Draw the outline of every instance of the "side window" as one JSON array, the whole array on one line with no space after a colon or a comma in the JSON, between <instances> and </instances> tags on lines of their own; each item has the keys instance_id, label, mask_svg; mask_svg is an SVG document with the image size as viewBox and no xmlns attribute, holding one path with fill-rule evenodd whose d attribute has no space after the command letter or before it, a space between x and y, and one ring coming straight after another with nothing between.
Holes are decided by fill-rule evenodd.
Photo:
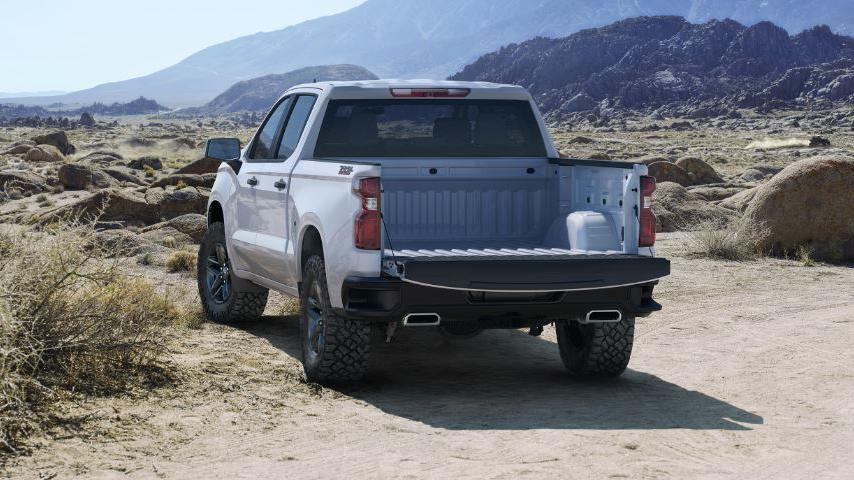
<instances>
[{"instance_id":1,"label":"side window","mask_svg":"<svg viewBox=\"0 0 854 480\"><path fill-rule=\"evenodd\" d=\"M278 131L284 117L287 113L292 101L291 96L280 103L270 115L261 130L255 143L251 158L254 159L273 159L275 154L274 143Z\"/></svg>"},{"instance_id":2,"label":"side window","mask_svg":"<svg viewBox=\"0 0 854 480\"><path fill-rule=\"evenodd\" d=\"M284 129L278 151L278 159L288 159L294 152L305 128L308 119L317 98L310 95L302 95L297 97L291 114Z\"/></svg>"}]
</instances>

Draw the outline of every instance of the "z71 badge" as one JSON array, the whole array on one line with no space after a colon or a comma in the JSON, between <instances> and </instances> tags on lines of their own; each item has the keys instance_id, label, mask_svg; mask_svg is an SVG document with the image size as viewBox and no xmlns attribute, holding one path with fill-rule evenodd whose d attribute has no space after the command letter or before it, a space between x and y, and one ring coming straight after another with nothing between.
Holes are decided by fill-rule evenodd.
<instances>
[{"instance_id":1,"label":"z71 badge","mask_svg":"<svg viewBox=\"0 0 854 480\"><path fill-rule=\"evenodd\" d=\"M340 165L339 175L343 175L348 176L352 174L353 172L353 166L346 166L342 165L341 167Z\"/></svg>"}]
</instances>

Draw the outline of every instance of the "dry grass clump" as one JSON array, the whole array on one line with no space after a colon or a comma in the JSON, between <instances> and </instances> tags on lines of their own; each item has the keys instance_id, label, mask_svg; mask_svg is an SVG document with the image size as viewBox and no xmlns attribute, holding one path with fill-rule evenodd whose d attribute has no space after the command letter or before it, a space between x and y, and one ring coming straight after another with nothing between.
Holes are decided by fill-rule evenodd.
<instances>
[{"instance_id":1,"label":"dry grass clump","mask_svg":"<svg viewBox=\"0 0 854 480\"><path fill-rule=\"evenodd\" d=\"M12 452L27 434L49 422L51 406L56 400L72 394L109 394L162 379L165 371L159 361L164 351L165 328L180 313L169 299L157 293L153 285L144 280L129 278L121 274L118 254L110 250L121 247L92 246L92 228L80 226L57 226L41 232L27 232L8 229L0 230L0 443Z\"/></svg>"},{"instance_id":2,"label":"dry grass clump","mask_svg":"<svg viewBox=\"0 0 854 480\"><path fill-rule=\"evenodd\" d=\"M197 258L197 254L193 252L185 250L180 250L172 253L168 256L165 263L170 272L193 272L196 268Z\"/></svg>"},{"instance_id":3,"label":"dry grass clump","mask_svg":"<svg viewBox=\"0 0 854 480\"><path fill-rule=\"evenodd\" d=\"M756 236L747 229L740 218L722 226L715 222L705 222L692 226L687 233L687 246L689 253L702 257L735 261L743 261L757 257L760 252L757 246Z\"/></svg>"}]
</instances>

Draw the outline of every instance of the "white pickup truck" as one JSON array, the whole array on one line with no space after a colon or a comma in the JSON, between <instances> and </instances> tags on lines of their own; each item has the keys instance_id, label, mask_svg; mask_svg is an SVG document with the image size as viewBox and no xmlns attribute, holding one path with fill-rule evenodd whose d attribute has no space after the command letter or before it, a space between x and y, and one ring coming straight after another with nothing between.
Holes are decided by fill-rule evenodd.
<instances>
[{"instance_id":1,"label":"white pickup truck","mask_svg":"<svg viewBox=\"0 0 854 480\"><path fill-rule=\"evenodd\" d=\"M361 379L367 369L373 327L380 326L388 342L397 328L431 326L449 335L469 336L490 328L527 329L535 336L547 325L556 324L560 355L569 371L580 376L618 376L625 370L631 353L635 319L662 308L651 298L655 283L670 272L669 261L654 256L655 221L650 202L656 184L642 164L560 158L531 96L522 87L484 83L429 81L368 81L306 84L289 89L273 107L249 144L242 150L237 139L208 140L206 156L222 160L208 206L209 227L199 250L198 285L203 306L210 320L225 323L258 319L266 307L268 288L300 298L304 372L309 380L330 383Z\"/></svg>"}]
</instances>

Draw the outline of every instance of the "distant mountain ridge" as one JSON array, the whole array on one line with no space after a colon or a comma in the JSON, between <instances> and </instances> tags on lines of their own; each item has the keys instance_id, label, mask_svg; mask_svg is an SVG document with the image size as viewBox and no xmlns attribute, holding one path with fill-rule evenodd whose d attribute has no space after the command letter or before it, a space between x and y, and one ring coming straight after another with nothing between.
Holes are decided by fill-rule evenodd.
<instances>
[{"instance_id":1,"label":"distant mountain ridge","mask_svg":"<svg viewBox=\"0 0 854 480\"><path fill-rule=\"evenodd\" d=\"M0 120L8 120L29 117L38 117L44 119L58 117L75 117L85 113L108 116L135 115L159 113L170 110L155 101L140 97L128 103L114 103L109 105L98 103L74 109L49 109L39 106L29 106L10 103L4 103L0 99Z\"/></svg>"},{"instance_id":2,"label":"distant mountain ridge","mask_svg":"<svg viewBox=\"0 0 854 480\"><path fill-rule=\"evenodd\" d=\"M704 115L716 115L736 107L773 106L775 102L811 103L829 101L854 101L854 39L833 33L827 26L818 26L793 36L771 22L764 22L748 27L732 20L693 24L680 17L662 16L627 19L602 28L585 30L564 38L555 39L539 38L505 47L482 57L451 78L519 84L528 88L545 111L552 113L569 113L610 108L643 108L685 102L695 106L706 104Z\"/></svg>"},{"instance_id":3,"label":"distant mountain ridge","mask_svg":"<svg viewBox=\"0 0 854 480\"><path fill-rule=\"evenodd\" d=\"M306 83L342 80L374 80L379 77L363 67L352 65L330 65L309 67L281 74L273 74L237 83L202 107L192 109L186 113L213 114L219 114L243 111L267 111L279 97L288 89L296 85Z\"/></svg>"},{"instance_id":4,"label":"distant mountain ridge","mask_svg":"<svg viewBox=\"0 0 854 480\"><path fill-rule=\"evenodd\" d=\"M828 24L837 32L854 33L854 7L851 0L451 0L432 0L426 4L421 0L370 0L343 13L309 21L277 31L250 35L204 49L173 66L147 76L103 85L58 97L19 100L24 103L81 103L127 101L142 95L172 106L202 105L236 82L268 74L290 71L312 65L348 63L362 65L383 77L422 77L444 78L486 53L509 43L524 41L537 36L560 37L588 28L606 25L621 19L646 15L680 15L694 22L729 17L747 23L770 20L794 33L817 24Z\"/></svg>"}]
</instances>

